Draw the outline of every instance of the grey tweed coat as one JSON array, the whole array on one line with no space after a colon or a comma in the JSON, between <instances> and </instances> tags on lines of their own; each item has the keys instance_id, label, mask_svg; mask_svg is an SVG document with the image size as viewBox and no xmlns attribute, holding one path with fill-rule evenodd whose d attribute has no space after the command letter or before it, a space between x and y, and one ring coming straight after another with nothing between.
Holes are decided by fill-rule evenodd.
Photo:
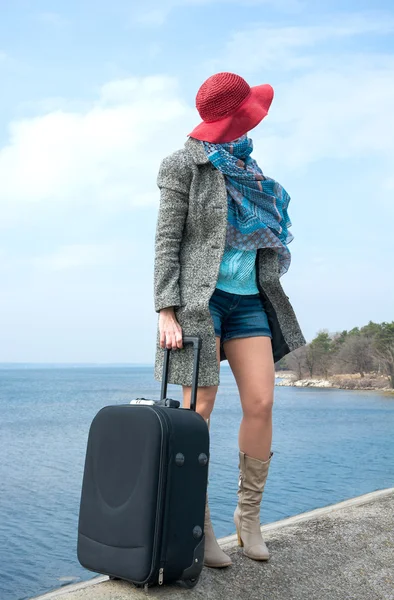
<instances>
[{"instance_id":1,"label":"grey tweed coat","mask_svg":"<svg viewBox=\"0 0 394 600\"><path fill-rule=\"evenodd\" d=\"M163 160L159 170L158 183L161 193L155 241L154 284L154 305L157 313L164 308L174 306L176 317L185 335L199 335L202 339L201 357L198 382L199 386L218 385L220 381L213 321L209 309L209 301L215 289L222 257L224 252L227 224L227 194L223 174L211 165L201 143L189 137L184 148L174 153ZM267 314L272 334L272 348L275 362L290 352L306 343L291 305L280 283L277 253L270 249L258 249L256 261L259 291ZM192 385L193 350L191 346L171 352L169 371L169 383ZM160 348L160 334L158 324L157 331L154 377L160 381L162 376L164 349ZM227 359L222 343L220 361Z\"/></svg>"}]
</instances>

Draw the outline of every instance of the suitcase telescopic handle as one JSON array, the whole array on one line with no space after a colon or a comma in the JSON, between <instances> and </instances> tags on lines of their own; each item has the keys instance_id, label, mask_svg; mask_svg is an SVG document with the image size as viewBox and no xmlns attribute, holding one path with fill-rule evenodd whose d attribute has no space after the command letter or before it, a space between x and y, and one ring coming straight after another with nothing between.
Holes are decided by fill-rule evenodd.
<instances>
[{"instance_id":1,"label":"suitcase telescopic handle","mask_svg":"<svg viewBox=\"0 0 394 600\"><path fill-rule=\"evenodd\" d=\"M194 349L193 374L192 377L192 387L190 409L194 411L196 410L197 396L197 388L199 368L200 354L202 343L200 336L183 336L183 346L189 345L193 345ZM163 366L163 373L161 389L161 395L160 399L163 400L166 396L167 390L169 363L169 357L171 349L165 347Z\"/></svg>"}]
</instances>

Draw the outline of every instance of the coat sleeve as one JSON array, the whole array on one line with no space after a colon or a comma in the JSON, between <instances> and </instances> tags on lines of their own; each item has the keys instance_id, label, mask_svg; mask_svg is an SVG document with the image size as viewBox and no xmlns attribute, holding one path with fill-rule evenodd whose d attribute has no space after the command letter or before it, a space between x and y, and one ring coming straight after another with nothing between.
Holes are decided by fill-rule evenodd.
<instances>
[{"instance_id":1,"label":"coat sleeve","mask_svg":"<svg viewBox=\"0 0 394 600\"><path fill-rule=\"evenodd\" d=\"M186 163L184 158L176 153L162 161L159 172L157 182L160 192L160 203L157 222L155 240L154 281L154 300L155 310L158 314L163 308L180 306L179 276L180 272L179 251L188 210L189 194L192 176L191 169Z\"/></svg>"}]
</instances>

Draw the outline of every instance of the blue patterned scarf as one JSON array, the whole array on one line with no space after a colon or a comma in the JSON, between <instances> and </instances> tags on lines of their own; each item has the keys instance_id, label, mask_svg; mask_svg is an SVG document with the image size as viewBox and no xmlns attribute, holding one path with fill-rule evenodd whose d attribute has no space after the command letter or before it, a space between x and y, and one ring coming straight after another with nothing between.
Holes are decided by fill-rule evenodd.
<instances>
[{"instance_id":1,"label":"blue patterned scarf","mask_svg":"<svg viewBox=\"0 0 394 600\"><path fill-rule=\"evenodd\" d=\"M294 239L288 229L291 225L287 210L290 198L287 193L279 183L272 179L264 176L256 161L250 157L253 149L253 141L245 135L235 141L223 144L215 144L207 142L202 142L210 162L225 175L228 203L228 222L226 242L228 246L245 250L251 250L259 248L272 248L278 253L280 270L280 276L287 272L291 261L291 256L287 245Z\"/></svg>"}]
</instances>

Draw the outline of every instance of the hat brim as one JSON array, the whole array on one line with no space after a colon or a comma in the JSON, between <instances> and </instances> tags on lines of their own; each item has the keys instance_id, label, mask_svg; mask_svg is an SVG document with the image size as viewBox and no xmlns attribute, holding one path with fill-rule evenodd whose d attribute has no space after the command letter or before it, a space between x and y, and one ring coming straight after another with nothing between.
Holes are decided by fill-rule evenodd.
<instances>
[{"instance_id":1,"label":"hat brim","mask_svg":"<svg viewBox=\"0 0 394 600\"><path fill-rule=\"evenodd\" d=\"M232 115L218 121L208 123L203 121L187 135L196 139L213 143L225 143L230 142L240 137L258 125L264 118L267 114L273 99L274 91L271 85L267 84L251 87L251 92L247 98L237 109Z\"/></svg>"}]
</instances>

